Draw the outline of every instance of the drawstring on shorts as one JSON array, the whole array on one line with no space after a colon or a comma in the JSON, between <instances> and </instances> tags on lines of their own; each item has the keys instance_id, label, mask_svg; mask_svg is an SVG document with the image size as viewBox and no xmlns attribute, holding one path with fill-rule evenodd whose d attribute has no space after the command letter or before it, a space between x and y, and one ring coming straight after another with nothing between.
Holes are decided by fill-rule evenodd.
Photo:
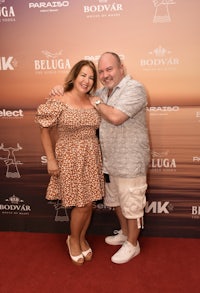
<instances>
[{"instance_id":1,"label":"drawstring on shorts","mask_svg":"<svg viewBox=\"0 0 200 293\"><path fill-rule=\"evenodd\" d=\"M138 229L144 229L144 219L142 216L141 218L137 218L137 223Z\"/></svg>"}]
</instances>

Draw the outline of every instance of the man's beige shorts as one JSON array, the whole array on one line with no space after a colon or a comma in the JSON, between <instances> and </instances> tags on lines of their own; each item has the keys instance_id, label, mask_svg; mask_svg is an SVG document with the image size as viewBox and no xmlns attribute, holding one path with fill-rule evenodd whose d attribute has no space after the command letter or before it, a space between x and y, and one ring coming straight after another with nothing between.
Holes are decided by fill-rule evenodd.
<instances>
[{"instance_id":1,"label":"man's beige shorts","mask_svg":"<svg viewBox=\"0 0 200 293\"><path fill-rule=\"evenodd\" d=\"M111 207L115 207L120 206L123 214L125 218L130 219L138 219L143 217L144 213L144 208L146 204L146 198L145 194L147 189L146 176L141 176L133 178L126 178L116 177L110 176L110 183L105 183L105 195L104 202L106 206Z\"/></svg>"}]
</instances>

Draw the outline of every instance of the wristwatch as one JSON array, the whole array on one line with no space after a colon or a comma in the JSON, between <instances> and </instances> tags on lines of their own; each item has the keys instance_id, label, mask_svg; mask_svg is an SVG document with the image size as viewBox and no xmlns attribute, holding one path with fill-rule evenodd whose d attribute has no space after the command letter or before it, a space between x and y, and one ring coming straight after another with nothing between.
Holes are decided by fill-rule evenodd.
<instances>
[{"instance_id":1,"label":"wristwatch","mask_svg":"<svg viewBox=\"0 0 200 293\"><path fill-rule=\"evenodd\" d=\"M95 105L98 105L102 103L102 101L100 100L96 100L95 103Z\"/></svg>"}]
</instances>

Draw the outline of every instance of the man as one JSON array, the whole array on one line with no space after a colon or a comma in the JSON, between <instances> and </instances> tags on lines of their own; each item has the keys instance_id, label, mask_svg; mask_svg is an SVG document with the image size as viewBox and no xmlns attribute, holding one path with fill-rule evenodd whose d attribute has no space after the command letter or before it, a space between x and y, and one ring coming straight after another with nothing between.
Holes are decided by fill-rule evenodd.
<instances>
[{"instance_id":1,"label":"man","mask_svg":"<svg viewBox=\"0 0 200 293\"><path fill-rule=\"evenodd\" d=\"M106 206L114 207L120 223L121 229L116 236L109 236L105 238L105 242L111 245L123 245L111 258L112 262L120 264L125 263L140 253L140 248L138 240L140 229L143 225L143 217L146 200L145 194L147 186L146 179L146 175L149 162L149 146L148 133L146 125L146 107L147 103L145 89L139 82L134 80L129 76L125 74L124 67L118 55L112 52L107 52L101 55L98 64L98 72L100 81L104 87L96 92L97 97L90 97L91 102L96 108L103 118L101 123L99 132L103 158L103 170L105 174L108 174L110 182L105 182L106 194L104 201Z\"/></svg>"},{"instance_id":2,"label":"man","mask_svg":"<svg viewBox=\"0 0 200 293\"><path fill-rule=\"evenodd\" d=\"M112 256L111 261L114 263L121 264L129 261L140 253L140 248L138 240L140 230L143 226L143 218L146 199L145 193L147 188L146 177L149 160L149 144L148 133L146 125L146 108L147 102L146 93L142 84L125 74L125 69L118 55L112 52L106 52L101 55L98 64L98 72L100 81L104 87L98 90L96 96L89 98L92 104L102 116L102 121L100 126L99 133L103 159L103 170L107 179L105 184L106 194L104 199L105 205L114 208L120 223L121 228L117 235L105 237L105 243L112 245L122 245L120 249Z\"/></svg>"}]
</instances>

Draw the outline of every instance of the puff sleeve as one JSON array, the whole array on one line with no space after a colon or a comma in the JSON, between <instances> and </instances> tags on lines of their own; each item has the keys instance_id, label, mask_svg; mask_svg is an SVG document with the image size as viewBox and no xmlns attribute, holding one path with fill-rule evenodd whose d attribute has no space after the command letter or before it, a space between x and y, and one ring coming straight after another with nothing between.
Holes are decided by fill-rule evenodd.
<instances>
[{"instance_id":1,"label":"puff sleeve","mask_svg":"<svg viewBox=\"0 0 200 293\"><path fill-rule=\"evenodd\" d=\"M39 108L38 106L37 111L35 117L35 122L39 124L40 127L52 127L57 125L57 122L59 117L63 110L63 106L62 102L59 101L54 98L51 98L47 100L46 103L39 105Z\"/></svg>"}]
</instances>

